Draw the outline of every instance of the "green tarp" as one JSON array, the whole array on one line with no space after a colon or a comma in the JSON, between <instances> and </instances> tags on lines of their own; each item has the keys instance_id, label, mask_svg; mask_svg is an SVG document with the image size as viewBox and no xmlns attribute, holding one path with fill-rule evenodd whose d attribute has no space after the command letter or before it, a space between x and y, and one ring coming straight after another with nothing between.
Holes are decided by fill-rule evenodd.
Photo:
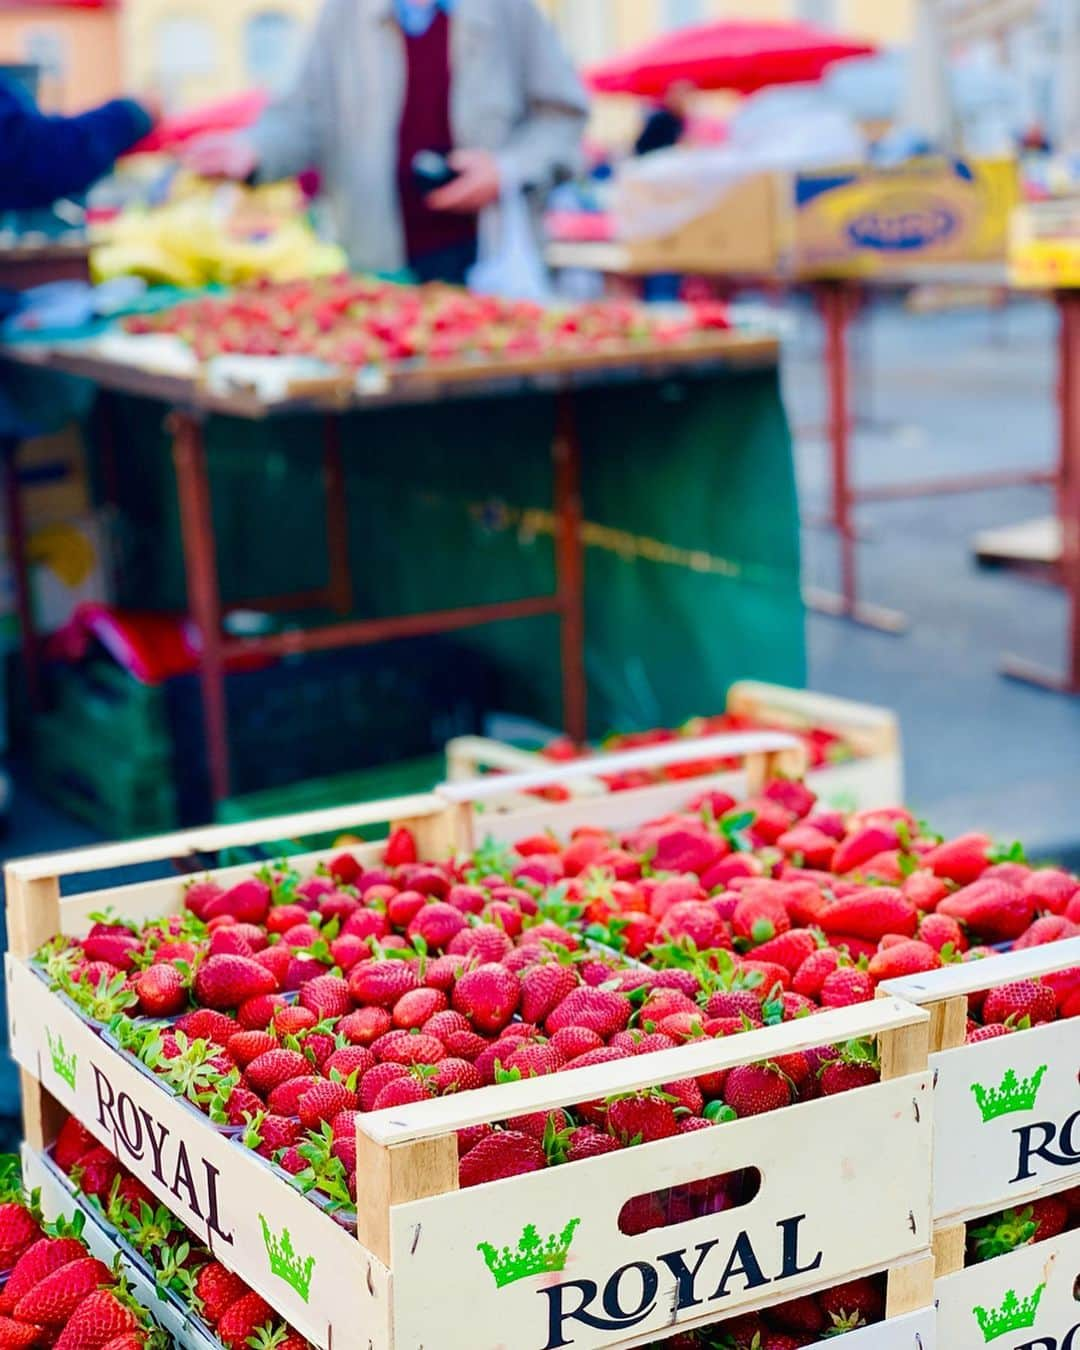
<instances>
[{"instance_id":1,"label":"green tarp","mask_svg":"<svg viewBox=\"0 0 1080 1350\"><path fill-rule=\"evenodd\" d=\"M796 503L790 440L775 373L750 372L608 385L578 394L586 526L586 653L591 734L671 722L721 708L728 683L745 676L801 685L805 672ZM555 409L551 397L533 394L378 411L347 417L343 429L357 614L375 616L493 602L554 589L551 447ZM326 576L319 419L299 418L266 422L212 421L208 439L222 590L228 601L322 585ZM161 407L120 399L114 427L120 462L123 602L144 607L179 607L184 599L176 499ZM472 630L465 638L498 659L504 708L554 723L560 722L558 623L543 617Z\"/></svg>"}]
</instances>

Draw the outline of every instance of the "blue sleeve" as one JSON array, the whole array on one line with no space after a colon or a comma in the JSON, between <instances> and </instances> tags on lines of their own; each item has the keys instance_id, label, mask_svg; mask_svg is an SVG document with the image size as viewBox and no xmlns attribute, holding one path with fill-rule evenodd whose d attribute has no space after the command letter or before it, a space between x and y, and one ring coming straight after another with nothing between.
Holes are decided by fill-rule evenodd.
<instances>
[{"instance_id":1,"label":"blue sleeve","mask_svg":"<svg viewBox=\"0 0 1080 1350\"><path fill-rule=\"evenodd\" d=\"M74 117L49 116L42 113L9 84L0 79L0 209L25 208L48 205L62 196L81 193L110 170L115 159L148 133L152 125L150 115L135 101L116 100Z\"/></svg>"}]
</instances>

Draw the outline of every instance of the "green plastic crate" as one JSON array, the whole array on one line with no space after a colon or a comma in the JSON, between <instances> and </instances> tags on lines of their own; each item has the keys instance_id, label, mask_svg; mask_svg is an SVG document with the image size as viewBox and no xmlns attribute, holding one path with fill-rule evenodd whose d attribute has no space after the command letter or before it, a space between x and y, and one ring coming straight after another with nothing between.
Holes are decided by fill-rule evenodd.
<instances>
[{"instance_id":1,"label":"green plastic crate","mask_svg":"<svg viewBox=\"0 0 1080 1350\"><path fill-rule=\"evenodd\" d=\"M111 738L103 737L96 728L83 726L61 713L37 718L33 731L33 768L36 788L42 796L112 839L171 831L178 826L176 803L168 755L139 756L128 753Z\"/></svg>"},{"instance_id":2,"label":"green plastic crate","mask_svg":"<svg viewBox=\"0 0 1080 1350\"><path fill-rule=\"evenodd\" d=\"M161 688L142 684L117 665L104 661L94 661L74 668L58 668L54 674L58 711L72 724L84 726L105 740L122 744L127 752L142 756L153 755L167 757L171 754L171 739L165 699Z\"/></svg>"},{"instance_id":3,"label":"green plastic crate","mask_svg":"<svg viewBox=\"0 0 1080 1350\"><path fill-rule=\"evenodd\" d=\"M320 810L353 802L360 803L429 791L446 778L445 756L441 753L327 778L308 781L231 798L219 804L216 815L219 823L240 823L290 814ZM340 830L332 833L265 844L262 852L282 856L330 847L342 833L354 833L361 838L378 838L383 831L382 825L354 831ZM250 861L253 856L248 850L230 850L226 864Z\"/></svg>"}]
</instances>

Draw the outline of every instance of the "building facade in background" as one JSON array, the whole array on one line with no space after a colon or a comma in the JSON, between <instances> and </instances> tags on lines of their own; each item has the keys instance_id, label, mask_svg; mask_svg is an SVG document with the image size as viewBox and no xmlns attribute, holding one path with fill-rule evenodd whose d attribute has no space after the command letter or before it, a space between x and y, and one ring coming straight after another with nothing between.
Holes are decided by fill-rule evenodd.
<instances>
[{"instance_id":1,"label":"building facade in background","mask_svg":"<svg viewBox=\"0 0 1080 1350\"><path fill-rule=\"evenodd\" d=\"M0 0L0 65L37 67L37 93L42 105L50 110L72 112L113 97L123 86L123 48L119 0Z\"/></svg>"}]
</instances>

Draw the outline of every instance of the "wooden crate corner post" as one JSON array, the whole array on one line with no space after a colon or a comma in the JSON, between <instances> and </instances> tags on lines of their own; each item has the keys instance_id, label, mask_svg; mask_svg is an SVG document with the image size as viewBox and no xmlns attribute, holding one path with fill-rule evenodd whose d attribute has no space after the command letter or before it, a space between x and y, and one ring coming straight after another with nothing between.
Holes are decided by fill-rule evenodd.
<instances>
[{"instance_id":1,"label":"wooden crate corner post","mask_svg":"<svg viewBox=\"0 0 1080 1350\"><path fill-rule=\"evenodd\" d=\"M458 1163L457 1140L454 1132L395 1145L382 1143L367 1133L362 1122L357 1125L357 1236L360 1244L392 1270L391 1209L397 1205L458 1190Z\"/></svg>"},{"instance_id":2,"label":"wooden crate corner post","mask_svg":"<svg viewBox=\"0 0 1080 1350\"><path fill-rule=\"evenodd\" d=\"M897 1318L932 1307L934 1302L935 1259L931 1252L923 1256L888 1271L886 1287L886 1315L888 1319Z\"/></svg>"},{"instance_id":3,"label":"wooden crate corner post","mask_svg":"<svg viewBox=\"0 0 1080 1350\"><path fill-rule=\"evenodd\" d=\"M443 811L423 816L396 820L391 823L391 829L407 828L415 839L418 855L424 861L442 861L450 859L460 852L469 852L473 846L472 817L470 808L467 803L446 801Z\"/></svg>"}]
</instances>

